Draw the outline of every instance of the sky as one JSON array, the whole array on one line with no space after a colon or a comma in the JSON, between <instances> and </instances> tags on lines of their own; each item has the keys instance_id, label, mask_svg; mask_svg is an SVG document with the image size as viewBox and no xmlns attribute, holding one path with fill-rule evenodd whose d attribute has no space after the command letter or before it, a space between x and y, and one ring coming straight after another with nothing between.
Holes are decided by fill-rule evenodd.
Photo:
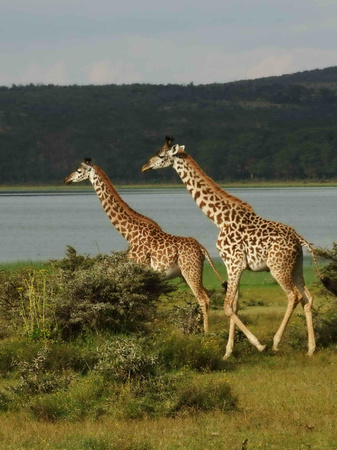
<instances>
[{"instance_id":1,"label":"sky","mask_svg":"<svg viewBox=\"0 0 337 450\"><path fill-rule=\"evenodd\" d=\"M87 85L144 83L159 84L203 84L251 79L328 67L337 65L337 0L170 0L165 2L156 0L0 0L0 85L27 84Z\"/></svg>"}]
</instances>

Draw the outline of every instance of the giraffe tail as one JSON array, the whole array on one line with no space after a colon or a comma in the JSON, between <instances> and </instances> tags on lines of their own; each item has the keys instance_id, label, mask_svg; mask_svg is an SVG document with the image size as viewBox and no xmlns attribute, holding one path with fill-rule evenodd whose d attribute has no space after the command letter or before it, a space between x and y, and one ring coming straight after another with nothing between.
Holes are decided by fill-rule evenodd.
<instances>
[{"instance_id":1,"label":"giraffe tail","mask_svg":"<svg viewBox=\"0 0 337 450\"><path fill-rule=\"evenodd\" d=\"M318 265L316 253L312 246L304 239L300 236L298 235L299 240L302 246L302 247L306 247L311 254L317 270L318 274L323 285L331 292L336 296L337 296L337 283L333 280L327 277L323 276Z\"/></svg>"},{"instance_id":2,"label":"giraffe tail","mask_svg":"<svg viewBox=\"0 0 337 450\"><path fill-rule=\"evenodd\" d=\"M227 281L223 280L223 279L216 269L212 260L208 252L203 246L199 244L200 245L200 249L204 256L205 256L214 272L218 277L220 279L221 283L225 290L226 293L227 289Z\"/></svg>"}]
</instances>

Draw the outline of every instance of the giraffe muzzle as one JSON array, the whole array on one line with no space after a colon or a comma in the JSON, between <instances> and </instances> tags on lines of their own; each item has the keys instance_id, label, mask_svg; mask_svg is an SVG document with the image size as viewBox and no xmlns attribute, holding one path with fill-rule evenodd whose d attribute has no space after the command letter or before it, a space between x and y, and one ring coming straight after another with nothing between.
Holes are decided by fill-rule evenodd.
<instances>
[{"instance_id":1,"label":"giraffe muzzle","mask_svg":"<svg viewBox=\"0 0 337 450\"><path fill-rule=\"evenodd\" d=\"M147 164L144 164L142 168L142 172L145 172L150 170L153 168L148 164L150 163L145 163Z\"/></svg>"},{"instance_id":2,"label":"giraffe muzzle","mask_svg":"<svg viewBox=\"0 0 337 450\"><path fill-rule=\"evenodd\" d=\"M64 179L64 183L67 184L71 184L72 182L72 181L71 177L67 177Z\"/></svg>"}]
</instances>

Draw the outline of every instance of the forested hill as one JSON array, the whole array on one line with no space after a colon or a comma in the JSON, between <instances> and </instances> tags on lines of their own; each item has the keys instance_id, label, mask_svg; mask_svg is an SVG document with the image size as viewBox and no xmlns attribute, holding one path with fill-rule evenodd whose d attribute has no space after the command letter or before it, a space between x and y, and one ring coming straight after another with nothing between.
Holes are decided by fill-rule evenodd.
<instances>
[{"instance_id":1,"label":"forested hill","mask_svg":"<svg viewBox=\"0 0 337 450\"><path fill-rule=\"evenodd\" d=\"M337 66L325 69L309 71L289 75L221 84L197 85L155 85L145 84L90 86L71 86L39 85L0 87L0 184L49 184L62 183L63 178L85 157L90 156L116 183L162 181L169 182L177 179L172 169L141 174L141 166L159 147L167 134L175 137L175 142L186 146L186 150L213 179L220 181L258 179L276 180L337 178Z\"/></svg>"}]
</instances>

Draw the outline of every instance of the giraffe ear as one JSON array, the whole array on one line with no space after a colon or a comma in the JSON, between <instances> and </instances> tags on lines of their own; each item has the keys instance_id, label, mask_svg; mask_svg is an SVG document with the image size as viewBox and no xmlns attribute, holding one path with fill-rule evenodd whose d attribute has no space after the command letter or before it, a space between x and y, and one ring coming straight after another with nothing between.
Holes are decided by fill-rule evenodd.
<instances>
[{"instance_id":1,"label":"giraffe ear","mask_svg":"<svg viewBox=\"0 0 337 450\"><path fill-rule=\"evenodd\" d=\"M179 150L179 145L177 144L173 146L172 149L172 156L178 155L177 154Z\"/></svg>"},{"instance_id":2,"label":"giraffe ear","mask_svg":"<svg viewBox=\"0 0 337 450\"><path fill-rule=\"evenodd\" d=\"M167 136L165 137L165 141L164 145L168 146L166 147L171 147L172 145L173 140L174 142L174 138L169 136Z\"/></svg>"}]
</instances>

